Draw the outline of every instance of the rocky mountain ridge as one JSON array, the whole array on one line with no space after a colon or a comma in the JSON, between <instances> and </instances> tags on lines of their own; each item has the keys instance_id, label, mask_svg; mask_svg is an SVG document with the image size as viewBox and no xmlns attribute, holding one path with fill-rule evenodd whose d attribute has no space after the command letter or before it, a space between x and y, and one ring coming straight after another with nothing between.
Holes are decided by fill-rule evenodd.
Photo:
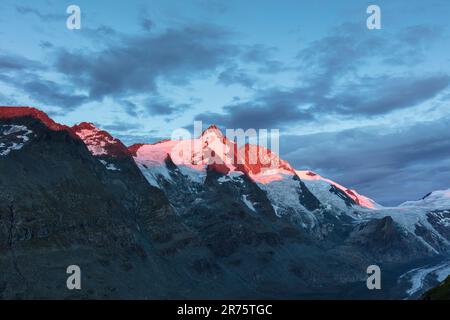
<instances>
[{"instance_id":1,"label":"rocky mountain ridge","mask_svg":"<svg viewBox=\"0 0 450 320\"><path fill-rule=\"evenodd\" d=\"M255 298L403 297L405 290L393 279L381 293L370 292L365 286L367 265L381 265L388 279L392 279L424 261L445 257L450 247L450 202L445 191L433 193L421 201L387 209L368 198L307 170L298 171L270 151L249 144L239 147L225 137L217 127L210 127L199 138L184 142L167 140L151 145L142 144L127 147L108 133L87 122L70 128L56 123L38 109L0 107L0 266L6 276L0 282L0 297L7 298ZM65 267L78 264L83 271L85 288L79 292L68 291L65 285ZM254 147L257 155L256 161L249 161ZM180 155L179 150L195 151ZM219 166L213 159L222 159ZM190 149L186 145L199 145Z\"/></svg>"}]
</instances>

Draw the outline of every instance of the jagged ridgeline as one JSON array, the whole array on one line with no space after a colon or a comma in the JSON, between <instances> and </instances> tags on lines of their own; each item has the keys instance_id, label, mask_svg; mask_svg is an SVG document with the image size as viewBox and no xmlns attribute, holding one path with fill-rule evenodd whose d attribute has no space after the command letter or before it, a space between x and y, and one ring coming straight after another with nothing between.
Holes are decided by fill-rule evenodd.
<instances>
[{"instance_id":1,"label":"jagged ridgeline","mask_svg":"<svg viewBox=\"0 0 450 320\"><path fill-rule=\"evenodd\" d=\"M445 271L445 259L450 247L450 191L437 191L420 200L405 203L398 207L387 208L358 193L308 170L297 170L269 150L263 150L266 156L276 160L278 167L265 166L261 160L250 164L246 155L259 146L249 145L239 146L227 139L217 127L209 127L200 137L184 142L167 140L152 144L137 144L129 147L89 122L70 127L56 123L40 110L23 107L0 107L0 297L5 299L18 298L135 298L139 299L212 298L394 298L415 297L437 282ZM368 265L380 265L382 272L383 290L368 290L366 286ZM66 268L76 264L82 271L82 290L68 290ZM189 156L193 161L181 161L174 152L182 143L199 144ZM417 270L428 265L440 265L427 274L426 278L417 276ZM212 154L224 160L219 166L203 160ZM426 279L418 287L416 279Z\"/></svg>"}]
</instances>

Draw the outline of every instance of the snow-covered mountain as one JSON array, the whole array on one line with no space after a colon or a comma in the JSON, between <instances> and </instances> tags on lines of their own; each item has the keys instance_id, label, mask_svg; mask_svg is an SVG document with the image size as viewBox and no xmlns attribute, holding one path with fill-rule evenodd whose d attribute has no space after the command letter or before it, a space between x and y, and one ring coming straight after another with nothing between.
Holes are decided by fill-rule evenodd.
<instances>
[{"instance_id":1,"label":"snow-covered mountain","mask_svg":"<svg viewBox=\"0 0 450 320\"><path fill-rule=\"evenodd\" d=\"M178 141L166 140L152 144L146 144L133 145L129 149L134 156L135 160L152 185L159 186L158 181L162 178L171 180L166 162L169 157L182 174L196 182L203 183L206 177L208 169L213 169L224 174L224 180L245 174L272 196L275 202L290 202L292 206L300 206L299 200L279 199L274 198L281 196L277 189L293 190L299 187L298 179L304 182L312 193L325 205L330 205L342 209L354 206L359 206L367 208L377 208L382 207L373 200L330 180L310 171L294 170L289 163L281 159L269 149L253 145L247 144L238 148L235 142L228 140L216 126L211 126L197 139ZM251 163L249 158L253 155L257 155L257 159ZM187 150L182 157L178 155Z\"/></svg>"},{"instance_id":2,"label":"snow-covered mountain","mask_svg":"<svg viewBox=\"0 0 450 320\"><path fill-rule=\"evenodd\" d=\"M133 145L129 149L138 165L150 183L157 187L161 187L163 182L173 183L173 177L170 173L174 165L181 174L194 183L204 184L209 169L224 175L219 178L220 182L237 180L244 174L266 192L277 214L282 215L290 211L307 212L319 208L320 202L325 206L332 206L342 210L358 206L373 208L378 206L374 201L327 179L321 177L308 171L295 171L289 163L283 160L266 148L248 144L238 147L236 143L227 139L216 126L211 126L197 139L177 141L166 140L152 144L142 145Z\"/></svg>"},{"instance_id":3,"label":"snow-covered mountain","mask_svg":"<svg viewBox=\"0 0 450 320\"><path fill-rule=\"evenodd\" d=\"M175 189L167 186L179 184L180 176L190 183L190 190L195 194L205 182L209 170L216 170L220 175L216 178L219 184L226 182L242 183L242 178L246 177L264 193L276 216L280 217L286 215L299 219L303 227L317 232L317 226L324 223L329 215L344 216L355 224L361 224L374 219L378 219L388 216L407 234L416 239L428 250L438 253L445 251L450 247L449 221L450 195L449 191L436 191L419 201L407 202L398 207L388 208L381 206L373 200L322 176L308 170L294 170L290 164L268 150L254 145L247 144L239 148L235 143L227 139L215 125L205 130L198 139L178 141L165 140L154 144L130 146L129 150L149 183L165 191L170 200ZM258 203L252 195L241 193L240 198L251 210L256 212ZM266 159L249 162L250 153ZM214 165L217 159L222 160L220 165ZM201 201L195 196L196 202Z\"/></svg>"},{"instance_id":4,"label":"snow-covered mountain","mask_svg":"<svg viewBox=\"0 0 450 320\"><path fill-rule=\"evenodd\" d=\"M415 236L430 250L436 253L445 252L450 246L450 190L444 190L440 191L435 191L416 201L408 201L397 207L383 207L370 213L370 217L390 216L397 223L402 227L404 231Z\"/></svg>"},{"instance_id":5,"label":"snow-covered mountain","mask_svg":"<svg viewBox=\"0 0 450 320\"><path fill-rule=\"evenodd\" d=\"M119 171L122 169L118 166L117 161L124 158L130 157L130 154L126 146L119 140L114 138L107 132L99 129L92 123L83 122L70 128L85 144L89 150L108 170L115 171Z\"/></svg>"},{"instance_id":6,"label":"snow-covered mountain","mask_svg":"<svg viewBox=\"0 0 450 320\"><path fill-rule=\"evenodd\" d=\"M442 190L431 192L419 200L413 201L407 201L400 205L400 207L410 208L411 207L417 207L433 209L446 209L450 207L450 189Z\"/></svg>"},{"instance_id":7,"label":"snow-covered mountain","mask_svg":"<svg viewBox=\"0 0 450 320\"><path fill-rule=\"evenodd\" d=\"M92 123L83 122L77 125L76 125L71 128L84 142L88 148L94 156L102 156L102 155L114 157L121 157L128 156L129 154L128 150L124 144L119 140L114 138L107 132L99 129Z\"/></svg>"},{"instance_id":8,"label":"snow-covered mountain","mask_svg":"<svg viewBox=\"0 0 450 320\"><path fill-rule=\"evenodd\" d=\"M55 258L55 242L62 246L55 261L63 264L82 249L94 253L87 258L94 269L104 267L95 257L105 261L115 252L120 252L121 265L112 264L118 271L125 265L152 270L150 277L139 271L140 276L131 280L144 297L146 286L158 275L162 282L154 285L158 288L171 288L159 296L202 297L212 291L203 285L214 278L217 288L215 297L294 297L327 291L332 286L339 297L347 292L341 289L359 285L366 278L365 268L371 264L382 264L385 272L409 272L416 262L448 255L450 248L450 190L433 192L419 200L407 202L397 207L384 207L358 192L308 170L297 170L271 150L251 144L239 145L229 139L215 126L208 127L198 138L178 141L165 140L152 144L137 144L127 147L118 139L91 123L82 123L71 128L54 122L45 113L33 108L0 107L0 212L9 218L12 207L14 220L0 219L0 240L13 239L14 245L3 249L15 251L13 256L29 257L45 263L47 253ZM16 269L5 272L16 282L7 289L12 292L21 285ZM100 283L113 284L118 273L106 273L104 277L112 276ZM2 256L0 252L0 269L9 270L9 264L2 265ZM49 270L42 266L42 273L44 279ZM20 265L26 269L34 263ZM43 294L38 286L36 295Z\"/></svg>"},{"instance_id":9,"label":"snow-covered mountain","mask_svg":"<svg viewBox=\"0 0 450 320\"><path fill-rule=\"evenodd\" d=\"M350 205L355 205L370 209L382 208L382 206L378 204L373 200L365 196L361 195L356 190L351 190L329 179L323 177L318 174L308 170L297 170L296 173L305 183L312 192L322 201L327 204L329 203L334 206L344 209ZM333 196L329 196L331 192ZM339 196L337 198L333 195Z\"/></svg>"}]
</instances>

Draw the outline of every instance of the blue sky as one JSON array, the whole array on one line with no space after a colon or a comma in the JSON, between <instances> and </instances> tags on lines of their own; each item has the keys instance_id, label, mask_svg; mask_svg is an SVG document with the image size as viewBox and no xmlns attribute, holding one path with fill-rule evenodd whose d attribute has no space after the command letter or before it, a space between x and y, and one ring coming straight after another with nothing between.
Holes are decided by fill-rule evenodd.
<instances>
[{"instance_id":1,"label":"blue sky","mask_svg":"<svg viewBox=\"0 0 450 320\"><path fill-rule=\"evenodd\" d=\"M450 188L450 57L449 2L445 0L421 1L324 1L213 0L161 1L52 0L16 1L3 0L0 4L0 105L33 105L49 113L55 120L70 125L83 121L93 122L127 142L151 142L168 137L175 128L192 126L194 120L202 120L205 126L214 123L224 128L254 128L281 129L281 155L299 169L311 169L388 205L420 197L432 190ZM366 29L366 7L371 4L380 5L382 15L382 30ZM68 30L66 8L74 3L81 8L82 30Z\"/></svg>"}]
</instances>

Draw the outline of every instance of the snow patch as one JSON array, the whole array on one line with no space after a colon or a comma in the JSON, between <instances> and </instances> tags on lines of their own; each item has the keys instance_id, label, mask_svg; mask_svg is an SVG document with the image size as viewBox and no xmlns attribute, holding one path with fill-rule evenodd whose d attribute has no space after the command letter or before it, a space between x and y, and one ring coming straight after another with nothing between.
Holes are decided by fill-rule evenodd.
<instances>
[{"instance_id":1,"label":"snow patch","mask_svg":"<svg viewBox=\"0 0 450 320\"><path fill-rule=\"evenodd\" d=\"M434 277L438 282L444 281L450 274L450 262L447 261L436 266L427 266L413 269L402 275L399 279L407 278L410 283L410 288L406 292L409 297L419 292L422 292L428 289L425 285L425 281L430 275Z\"/></svg>"},{"instance_id":2,"label":"snow patch","mask_svg":"<svg viewBox=\"0 0 450 320\"><path fill-rule=\"evenodd\" d=\"M96 127L92 127L92 129L83 129L76 132L76 133L85 143L91 153L95 156L108 155L106 148L106 146L113 145L119 142L116 139L102 134L100 130Z\"/></svg>"},{"instance_id":3,"label":"snow patch","mask_svg":"<svg viewBox=\"0 0 450 320\"><path fill-rule=\"evenodd\" d=\"M33 131L22 125L0 125L0 156L5 156L9 155L12 151L16 151L22 149L25 144L30 141Z\"/></svg>"},{"instance_id":4,"label":"snow patch","mask_svg":"<svg viewBox=\"0 0 450 320\"><path fill-rule=\"evenodd\" d=\"M450 189L446 189L448 190L443 190L435 191L431 193L422 199L415 201L408 201L403 203L398 207L412 208L416 207L434 209L450 209Z\"/></svg>"},{"instance_id":5,"label":"snow patch","mask_svg":"<svg viewBox=\"0 0 450 320\"><path fill-rule=\"evenodd\" d=\"M303 219L304 227L308 226L312 228L316 223L317 220L315 214L306 209L300 202L300 181L294 179L294 174L279 174L280 179L272 181L268 183L257 181L258 186L264 191L266 192L267 196L270 201L275 212L278 217L289 214L296 214Z\"/></svg>"},{"instance_id":6,"label":"snow patch","mask_svg":"<svg viewBox=\"0 0 450 320\"><path fill-rule=\"evenodd\" d=\"M103 160L99 160L106 168L107 170L116 171L121 171L120 169L115 166L115 164L111 163L106 162L108 161Z\"/></svg>"},{"instance_id":7,"label":"snow patch","mask_svg":"<svg viewBox=\"0 0 450 320\"><path fill-rule=\"evenodd\" d=\"M349 189L329 179L323 177L311 171L305 170L297 170L296 173L299 178L304 181L307 186L316 196L321 202L326 203L330 203L342 209L346 208L345 201L330 191L330 186L334 186L342 191L349 197L355 201L355 203L362 207L373 209L382 208L382 206L378 204L373 200L365 196L361 195L354 190Z\"/></svg>"},{"instance_id":8,"label":"snow patch","mask_svg":"<svg viewBox=\"0 0 450 320\"><path fill-rule=\"evenodd\" d=\"M243 195L242 198L243 202L246 204L249 209L255 212L256 212L256 208L255 210L253 203L247 199L248 195Z\"/></svg>"}]
</instances>

